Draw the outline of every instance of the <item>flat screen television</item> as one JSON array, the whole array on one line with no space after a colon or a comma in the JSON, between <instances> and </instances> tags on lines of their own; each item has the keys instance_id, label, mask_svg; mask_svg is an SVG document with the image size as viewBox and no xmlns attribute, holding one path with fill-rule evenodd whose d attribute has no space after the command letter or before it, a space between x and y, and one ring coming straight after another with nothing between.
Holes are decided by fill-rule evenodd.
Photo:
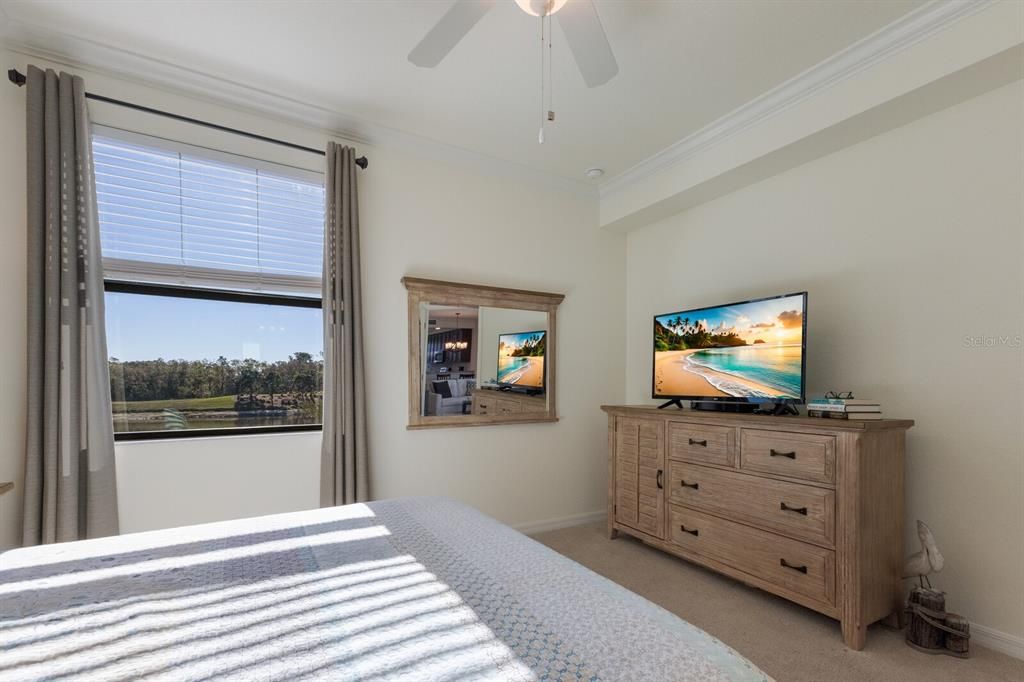
<instances>
[{"instance_id":1,"label":"flat screen television","mask_svg":"<svg viewBox=\"0 0 1024 682\"><path fill-rule=\"evenodd\" d=\"M497 383L504 386L536 392L542 391L545 384L545 368L546 330L500 334L498 343L497 376Z\"/></svg>"},{"instance_id":2,"label":"flat screen television","mask_svg":"<svg viewBox=\"0 0 1024 682\"><path fill-rule=\"evenodd\" d=\"M803 292L659 315L654 318L652 397L677 400L799 404L805 401L806 320L807 292Z\"/></svg>"}]
</instances>

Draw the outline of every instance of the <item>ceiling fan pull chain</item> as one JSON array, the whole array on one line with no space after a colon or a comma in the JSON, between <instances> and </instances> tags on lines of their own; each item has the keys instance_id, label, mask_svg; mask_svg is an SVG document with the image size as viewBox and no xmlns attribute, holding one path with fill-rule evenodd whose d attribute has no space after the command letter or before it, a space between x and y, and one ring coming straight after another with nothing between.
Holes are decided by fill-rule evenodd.
<instances>
[{"instance_id":1,"label":"ceiling fan pull chain","mask_svg":"<svg viewBox=\"0 0 1024 682\"><path fill-rule=\"evenodd\" d=\"M545 107L544 94L544 16L540 15L540 44L541 48L540 55L540 95L541 115L539 132L538 137L538 144L544 144L544 111Z\"/></svg>"},{"instance_id":2,"label":"ceiling fan pull chain","mask_svg":"<svg viewBox=\"0 0 1024 682\"><path fill-rule=\"evenodd\" d=\"M547 13L548 29L548 95L547 122L555 122L555 113L553 109L553 62L552 39L551 12Z\"/></svg>"}]
</instances>

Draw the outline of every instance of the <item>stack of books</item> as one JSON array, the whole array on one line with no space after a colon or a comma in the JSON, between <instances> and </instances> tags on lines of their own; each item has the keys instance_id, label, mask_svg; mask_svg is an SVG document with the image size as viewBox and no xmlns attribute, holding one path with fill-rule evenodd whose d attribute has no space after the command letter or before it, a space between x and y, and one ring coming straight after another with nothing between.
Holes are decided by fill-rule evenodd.
<instances>
[{"instance_id":1,"label":"stack of books","mask_svg":"<svg viewBox=\"0 0 1024 682\"><path fill-rule=\"evenodd\" d=\"M877 401L864 399L819 398L811 400L807 405L808 416L839 419L870 420L882 420L881 406Z\"/></svg>"}]
</instances>

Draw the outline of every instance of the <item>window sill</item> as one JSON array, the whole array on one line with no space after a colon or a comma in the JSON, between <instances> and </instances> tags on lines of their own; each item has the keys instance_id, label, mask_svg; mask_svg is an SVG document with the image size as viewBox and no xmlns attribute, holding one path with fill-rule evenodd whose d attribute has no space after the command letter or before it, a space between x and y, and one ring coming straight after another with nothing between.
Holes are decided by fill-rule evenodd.
<instances>
[{"instance_id":1,"label":"window sill","mask_svg":"<svg viewBox=\"0 0 1024 682\"><path fill-rule=\"evenodd\" d=\"M203 439L217 437L225 437L290 434L322 431L322 424L310 424L308 425L241 427L214 429L185 429L173 431L154 431L118 432L114 434L115 442L129 442L162 440Z\"/></svg>"}]
</instances>

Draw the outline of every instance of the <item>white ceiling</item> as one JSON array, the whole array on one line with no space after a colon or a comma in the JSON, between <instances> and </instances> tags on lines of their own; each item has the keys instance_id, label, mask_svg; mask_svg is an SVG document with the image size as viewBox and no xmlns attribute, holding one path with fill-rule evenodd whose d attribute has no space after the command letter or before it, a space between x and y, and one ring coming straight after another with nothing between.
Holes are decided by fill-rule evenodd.
<instances>
[{"instance_id":1,"label":"white ceiling","mask_svg":"<svg viewBox=\"0 0 1024 682\"><path fill-rule=\"evenodd\" d=\"M600 88L586 88L556 26L554 37L554 107L558 117L543 146L537 144L539 113L539 21L520 11L511 0L499 3L435 69L420 69L407 62L406 55L450 5L446 0L350 0L346 2L152 0L148 2L51 0L47 1L0 0L0 7L8 19L7 38L16 43L38 41L38 35L71 35L79 41L49 39L60 44L30 45L89 62L75 52L82 40L120 49L336 111L369 128L387 127L579 181L588 166L604 167L608 179L909 12L923 0L597 0L598 10L620 67L619 76ZM45 26L48 32L19 35L21 26Z\"/></svg>"}]
</instances>

